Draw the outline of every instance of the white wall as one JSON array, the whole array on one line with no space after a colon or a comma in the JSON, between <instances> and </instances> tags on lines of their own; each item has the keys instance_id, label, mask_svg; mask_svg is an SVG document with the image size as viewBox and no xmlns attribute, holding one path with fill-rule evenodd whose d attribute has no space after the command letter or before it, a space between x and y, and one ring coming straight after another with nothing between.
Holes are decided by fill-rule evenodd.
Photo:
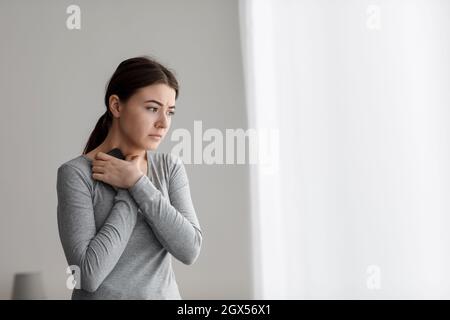
<instances>
[{"instance_id":1,"label":"white wall","mask_svg":"<svg viewBox=\"0 0 450 320\"><path fill-rule=\"evenodd\" d=\"M246 122L240 49L237 1L224 0L166 1L75 1L81 8L81 30L68 30L65 25L67 7L73 1L11 1L1 0L0 5L0 88L1 98L0 137L2 153L0 171L1 180L0 247L0 298L9 299L14 272L40 270L44 272L44 284L49 298L64 299L70 297L70 291L65 288L65 271L66 263L59 240L56 222L56 169L62 163L79 155L99 116L104 112L103 97L106 82L120 61L133 56L150 54L176 71L181 87L173 128L186 128L193 131L193 120L203 120L203 128L245 128ZM175 269L182 296L186 298L251 298L250 248L248 200L248 171L245 165L187 165L193 199L204 234L202 253L194 266L185 266L175 260ZM173 143L164 140L161 151L169 151Z\"/></svg>"}]
</instances>

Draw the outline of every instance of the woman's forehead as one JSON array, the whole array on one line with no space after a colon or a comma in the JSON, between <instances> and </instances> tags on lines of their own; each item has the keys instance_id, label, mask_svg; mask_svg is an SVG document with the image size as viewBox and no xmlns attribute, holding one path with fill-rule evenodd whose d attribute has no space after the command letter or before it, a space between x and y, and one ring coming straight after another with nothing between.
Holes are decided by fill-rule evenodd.
<instances>
[{"instance_id":1,"label":"woman's forehead","mask_svg":"<svg viewBox=\"0 0 450 320\"><path fill-rule=\"evenodd\" d=\"M165 84L157 84L148 86L139 89L137 93L138 98L143 102L153 100L158 102L165 106L171 106L175 105L175 90L167 85Z\"/></svg>"}]
</instances>

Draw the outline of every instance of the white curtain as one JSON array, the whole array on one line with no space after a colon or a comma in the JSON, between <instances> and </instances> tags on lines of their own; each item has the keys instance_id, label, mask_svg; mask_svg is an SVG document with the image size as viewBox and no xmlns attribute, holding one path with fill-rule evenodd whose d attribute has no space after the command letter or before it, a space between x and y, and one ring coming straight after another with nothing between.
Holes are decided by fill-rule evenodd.
<instances>
[{"instance_id":1,"label":"white curtain","mask_svg":"<svg viewBox=\"0 0 450 320\"><path fill-rule=\"evenodd\" d=\"M407 299L450 298L450 2L431 0L340 1L312 0L241 0L239 6L249 125L257 130L272 128L278 133L278 143L272 144L270 152L279 156L268 171L266 165L251 165L251 187L252 197L254 298L261 299Z\"/></svg>"}]
</instances>

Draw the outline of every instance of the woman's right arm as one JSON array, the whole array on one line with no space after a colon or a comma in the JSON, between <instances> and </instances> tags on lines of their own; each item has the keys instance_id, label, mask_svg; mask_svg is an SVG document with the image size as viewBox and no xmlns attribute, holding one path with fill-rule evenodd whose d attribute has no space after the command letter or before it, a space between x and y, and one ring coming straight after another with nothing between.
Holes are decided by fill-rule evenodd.
<instances>
[{"instance_id":1,"label":"woman's right arm","mask_svg":"<svg viewBox=\"0 0 450 320\"><path fill-rule=\"evenodd\" d=\"M91 292L96 291L103 281L116 265L127 244L136 223L138 206L126 189L118 189L113 206L104 224L97 233L95 224L92 198L88 181L83 173L78 169L68 164L63 164L58 168L57 177L57 195L58 199L57 210L58 229L64 252L68 263L79 267L80 273L79 277L81 289Z\"/></svg>"}]
</instances>

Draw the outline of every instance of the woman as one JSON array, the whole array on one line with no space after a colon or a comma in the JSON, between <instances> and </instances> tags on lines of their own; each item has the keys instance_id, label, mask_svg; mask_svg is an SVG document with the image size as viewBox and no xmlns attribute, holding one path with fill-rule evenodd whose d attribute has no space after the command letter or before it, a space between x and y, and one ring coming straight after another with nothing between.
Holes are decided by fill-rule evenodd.
<instances>
[{"instance_id":1,"label":"woman","mask_svg":"<svg viewBox=\"0 0 450 320\"><path fill-rule=\"evenodd\" d=\"M68 263L75 272L74 279L78 279L71 299L181 299L171 262L171 255L185 264L191 265L198 257L202 242L202 232L192 203L187 175L181 160L174 155L149 151L156 149L169 130L178 94L178 82L169 70L157 62L147 57L136 57L121 62L108 83L105 98L106 112L99 119L87 143L83 154L61 165L57 173L57 216L60 239ZM106 153L118 147L125 159L114 157Z\"/></svg>"}]
</instances>

